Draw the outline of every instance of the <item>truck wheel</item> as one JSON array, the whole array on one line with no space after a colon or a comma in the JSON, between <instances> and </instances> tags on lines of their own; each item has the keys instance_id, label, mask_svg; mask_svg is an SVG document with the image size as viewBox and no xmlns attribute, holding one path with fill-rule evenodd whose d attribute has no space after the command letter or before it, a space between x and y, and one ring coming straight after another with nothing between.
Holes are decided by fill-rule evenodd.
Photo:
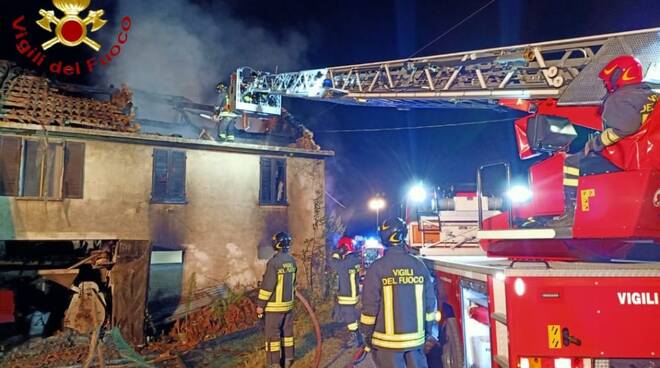
<instances>
[{"instance_id":1,"label":"truck wheel","mask_svg":"<svg viewBox=\"0 0 660 368\"><path fill-rule=\"evenodd\" d=\"M462 368L464 364L463 350L461 336L458 323L455 317L451 317L446 320L444 324L443 333L444 341L442 355L443 368Z\"/></svg>"}]
</instances>

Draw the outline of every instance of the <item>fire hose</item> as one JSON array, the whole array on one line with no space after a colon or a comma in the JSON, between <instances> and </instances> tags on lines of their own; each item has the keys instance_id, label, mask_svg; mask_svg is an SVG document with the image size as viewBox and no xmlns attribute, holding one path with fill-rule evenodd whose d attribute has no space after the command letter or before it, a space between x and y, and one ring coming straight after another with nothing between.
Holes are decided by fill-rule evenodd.
<instances>
[{"instance_id":1,"label":"fire hose","mask_svg":"<svg viewBox=\"0 0 660 368\"><path fill-rule=\"evenodd\" d=\"M319 368L321 360L322 350L322 338L320 324L314 311L307 299L300 293L295 293L296 297L300 300L308 314L312 322L316 339L316 345L314 361L312 367L315 368ZM352 368L363 361L367 357L367 352L364 347L360 347L353 355L351 361L347 367L348 368Z\"/></svg>"},{"instance_id":2,"label":"fire hose","mask_svg":"<svg viewBox=\"0 0 660 368\"><path fill-rule=\"evenodd\" d=\"M316 345L314 361L312 368L318 368L320 365L322 349L322 338L320 326L317 316L315 314L313 309L305 297L300 293L296 292L295 295L301 302L309 315L314 327L314 330L316 338Z\"/></svg>"},{"instance_id":3,"label":"fire hose","mask_svg":"<svg viewBox=\"0 0 660 368\"><path fill-rule=\"evenodd\" d=\"M365 347L361 347L357 349L357 350L353 355L351 361L346 367L347 368L353 368L357 365L364 361L368 353L368 351Z\"/></svg>"}]
</instances>

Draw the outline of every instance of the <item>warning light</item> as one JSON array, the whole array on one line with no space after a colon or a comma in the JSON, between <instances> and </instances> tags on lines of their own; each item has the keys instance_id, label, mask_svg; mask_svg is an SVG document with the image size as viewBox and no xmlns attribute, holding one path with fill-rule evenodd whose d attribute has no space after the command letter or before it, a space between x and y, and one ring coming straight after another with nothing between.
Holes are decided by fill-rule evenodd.
<instances>
[{"instance_id":1,"label":"warning light","mask_svg":"<svg viewBox=\"0 0 660 368\"><path fill-rule=\"evenodd\" d=\"M524 282L521 278L516 278L516 279L514 282L514 289L515 293L519 296L523 296L524 295L526 290L526 286Z\"/></svg>"}]
</instances>

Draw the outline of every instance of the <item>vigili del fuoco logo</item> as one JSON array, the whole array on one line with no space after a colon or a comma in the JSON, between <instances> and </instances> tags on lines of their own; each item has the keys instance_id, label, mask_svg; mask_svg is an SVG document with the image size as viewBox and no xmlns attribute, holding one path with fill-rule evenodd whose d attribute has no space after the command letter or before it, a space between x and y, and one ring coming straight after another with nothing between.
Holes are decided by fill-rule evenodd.
<instances>
[{"instance_id":1,"label":"vigili del fuoco logo","mask_svg":"<svg viewBox=\"0 0 660 368\"><path fill-rule=\"evenodd\" d=\"M125 16L121 19L119 32L113 44L106 53L94 56L85 60L66 61L62 60L49 60L46 51L59 47L88 47L97 54L103 46L92 35L103 28L107 22L103 17L105 13L103 9L89 10L83 19L80 14L90 7L91 0L52 0L53 6L63 14L59 14L53 9L40 9L38 13L41 17L34 22L42 29L31 34L32 18L21 15L12 22L12 27L15 33L17 51L32 63L40 67L47 65L50 72L67 76L80 75L85 72L91 73L97 65L107 65L120 55L122 48L128 40L128 36L132 23L130 16ZM46 39L39 44L35 39Z\"/></svg>"}]
</instances>

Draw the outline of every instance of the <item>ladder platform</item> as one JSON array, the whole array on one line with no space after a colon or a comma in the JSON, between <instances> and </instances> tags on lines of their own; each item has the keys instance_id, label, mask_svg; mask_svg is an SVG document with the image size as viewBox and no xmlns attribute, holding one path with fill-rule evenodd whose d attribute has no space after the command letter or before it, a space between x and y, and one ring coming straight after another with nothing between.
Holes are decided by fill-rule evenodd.
<instances>
[{"instance_id":1,"label":"ladder platform","mask_svg":"<svg viewBox=\"0 0 660 368\"><path fill-rule=\"evenodd\" d=\"M537 239L567 239L572 238L572 228L539 228L537 229L518 229L496 230L481 230L477 232L477 238L481 240L514 240Z\"/></svg>"}]
</instances>

